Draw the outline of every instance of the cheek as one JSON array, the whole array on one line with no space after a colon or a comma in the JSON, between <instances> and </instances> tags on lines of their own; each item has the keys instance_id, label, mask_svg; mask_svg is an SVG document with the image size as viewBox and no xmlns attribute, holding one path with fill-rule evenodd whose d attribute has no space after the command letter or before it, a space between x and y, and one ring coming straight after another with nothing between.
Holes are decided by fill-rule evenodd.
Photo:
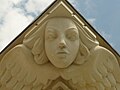
<instances>
[{"instance_id":1,"label":"cheek","mask_svg":"<svg viewBox=\"0 0 120 90\"><path fill-rule=\"evenodd\" d=\"M56 48L56 43L51 41L51 42L46 41L45 44L45 48L46 52L48 52L53 53Z\"/></svg>"},{"instance_id":2,"label":"cheek","mask_svg":"<svg viewBox=\"0 0 120 90\"><path fill-rule=\"evenodd\" d=\"M73 51L76 50L80 49L79 48L79 40L75 40L77 41L71 41L67 42L68 48Z\"/></svg>"}]
</instances>

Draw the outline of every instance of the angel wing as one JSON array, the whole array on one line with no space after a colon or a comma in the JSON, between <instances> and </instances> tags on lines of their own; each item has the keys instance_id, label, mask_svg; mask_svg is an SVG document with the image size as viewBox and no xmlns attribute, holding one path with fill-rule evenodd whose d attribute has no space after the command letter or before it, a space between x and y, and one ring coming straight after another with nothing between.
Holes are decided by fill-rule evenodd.
<instances>
[{"instance_id":1,"label":"angel wing","mask_svg":"<svg viewBox=\"0 0 120 90\"><path fill-rule=\"evenodd\" d=\"M0 64L0 90L42 90L40 89L44 87L43 86L47 84L49 78L53 78L54 79L56 75L53 74L55 73L51 70L46 74L47 71L44 70L47 70L45 66L44 68L44 65L39 66L39 65L35 63L33 58L34 58L29 49L27 48L23 45L19 45L15 47L6 54L3 58Z\"/></svg>"},{"instance_id":2,"label":"angel wing","mask_svg":"<svg viewBox=\"0 0 120 90\"><path fill-rule=\"evenodd\" d=\"M86 59L89 59L84 63L79 65L73 64L69 67L64 69L61 70L63 70L60 75L66 82L67 80L67 83L64 83L69 86L73 86L75 88L70 90L120 90L120 68L117 60L115 56L108 50L102 47L98 46L96 46L92 51L91 49L91 52L90 56ZM60 71L59 69L58 71Z\"/></svg>"},{"instance_id":3,"label":"angel wing","mask_svg":"<svg viewBox=\"0 0 120 90\"><path fill-rule=\"evenodd\" d=\"M82 67L79 70L80 74L79 72L77 76L76 74L76 78L72 80L76 80L78 83L76 87L77 87L77 90L105 90L120 90L120 68L117 60L115 56L108 50L102 47L98 46L91 52L91 54L89 58L90 60L83 65L79 67Z\"/></svg>"},{"instance_id":4,"label":"angel wing","mask_svg":"<svg viewBox=\"0 0 120 90\"><path fill-rule=\"evenodd\" d=\"M0 64L0 90L43 90L43 87L47 85L48 83L49 85L48 80L55 80L59 75L60 74L56 73L58 70L51 67L49 63L47 68L46 65L40 65L36 64L33 58L34 58L29 49L22 45L20 45L13 48L13 49L4 56ZM68 80L72 81L72 82L77 90L120 90L120 68L116 58L115 57L111 52L106 49L99 46L100 47L96 47L91 53L90 57L88 57L89 61L88 59L87 62L82 65L79 66L73 65L67 69L64 69L64 71L61 76L65 79Z\"/></svg>"},{"instance_id":5,"label":"angel wing","mask_svg":"<svg viewBox=\"0 0 120 90\"><path fill-rule=\"evenodd\" d=\"M100 89L98 90L120 90L120 69L119 64L115 56L108 50L102 47L97 47L96 50L98 52L95 52L99 54L98 55L96 59L95 66L96 64L96 70L101 76L101 81L100 79L99 83L97 81L96 83L98 84L100 83L101 84L101 88L100 85L97 86L99 87L96 87ZM96 80L98 79L97 77ZM105 88L102 88L103 87Z\"/></svg>"}]
</instances>

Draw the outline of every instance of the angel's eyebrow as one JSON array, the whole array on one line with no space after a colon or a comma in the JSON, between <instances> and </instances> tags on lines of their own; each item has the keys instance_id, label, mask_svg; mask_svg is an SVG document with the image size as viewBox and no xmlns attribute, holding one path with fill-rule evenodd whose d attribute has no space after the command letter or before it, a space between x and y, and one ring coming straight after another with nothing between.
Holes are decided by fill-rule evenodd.
<instances>
[{"instance_id":1,"label":"angel's eyebrow","mask_svg":"<svg viewBox=\"0 0 120 90\"><path fill-rule=\"evenodd\" d=\"M48 33L50 32L55 33L58 31L54 28L52 27L48 27L46 28Z\"/></svg>"},{"instance_id":2,"label":"angel's eyebrow","mask_svg":"<svg viewBox=\"0 0 120 90\"><path fill-rule=\"evenodd\" d=\"M71 27L66 29L66 33L71 32L76 33L77 35L78 31L76 31L77 29L78 28Z\"/></svg>"},{"instance_id":3,"label":"angel's eyebrow","mask_svg":"<svg viewBox=\"0 0 120 90\"><path fill-rule=\"evenodd\" d=\"M45 28L47 29L51 29L56 30L56 28L52 26L48 26L48 27Z\"/></svg>"},{"instance_id":4,"label":"angel's eyebrow","mask_svg":"<svg viewBox=\"0 0 120 90\"><path fill-rule=\"evenodd\" d=\"M75 27L69 27L65 30L67 30L71 29L70 30L78 29Z\"/></svg>"}]
</instances>

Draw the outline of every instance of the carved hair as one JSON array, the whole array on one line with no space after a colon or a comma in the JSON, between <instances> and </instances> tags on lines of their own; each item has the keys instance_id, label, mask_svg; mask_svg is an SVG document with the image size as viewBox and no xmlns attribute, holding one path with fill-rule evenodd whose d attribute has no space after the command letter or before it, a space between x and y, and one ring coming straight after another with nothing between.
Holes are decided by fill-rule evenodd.
<instances>
[{"instance_id":1,"label":"carved hair","mask_svg":"<svg viewBox=\"0 0 120 90\"><path fill-rule=\"evenodd\" d=\"M50 19L47 21L38 28L34 33L30 33L26 34L25 38L24 36L23 44L30 49L33 55L34 55L34 59L37 64L43 64L48 62L49 61L46 55L45 50L45 38L44 34L45 36L45 32L46 24L52 19ZM91 49L98 45L98 42L97 42L95 37L91 33L84 30L83 27L80 26L76 21L72 20L76 25L77 27L78 28L80 41L79 52L77 56L75 61L73 62L76 64L82 64L86 61L88 56L89 56L90 52Z\"/></svg>"}]
</instances>

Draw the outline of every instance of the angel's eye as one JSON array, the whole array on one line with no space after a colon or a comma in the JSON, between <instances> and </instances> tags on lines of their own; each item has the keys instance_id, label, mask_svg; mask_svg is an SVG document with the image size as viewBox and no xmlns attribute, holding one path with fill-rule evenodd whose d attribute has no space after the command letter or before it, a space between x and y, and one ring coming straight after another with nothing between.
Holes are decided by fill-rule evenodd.
<instances>
[{"instance_id":1,"label":"angel's eye","mask_svg":"<svg viewBox=\"0 0 120 90\"><path fill-rule=\"evenodd\" d=\"M57 38L57 35L53 33L48 33L47 38L47 40L53 40Z\"/></svg>"},{"instance_id":2,"label":"angel's eye","mask_svg":"<svg viewBox=\"0 0 120 90\"><path fill-rule=\"evenodd\" d=\"M46 39L49 40L55 40L57 38L57 34L54 30L50 29L46 32Z\"/></svg>"},{"instance_id":3,"label":"angel's eye","mask_svg":"<svg viewBox=\"0 0 120 90\"><path fill-rule=\"evenodd\" d=\"M69 40L74 41L78 39L78 35L76 31L72 30L68 31L66 34L66 38Z\"/></svg>"}]
</instances>

